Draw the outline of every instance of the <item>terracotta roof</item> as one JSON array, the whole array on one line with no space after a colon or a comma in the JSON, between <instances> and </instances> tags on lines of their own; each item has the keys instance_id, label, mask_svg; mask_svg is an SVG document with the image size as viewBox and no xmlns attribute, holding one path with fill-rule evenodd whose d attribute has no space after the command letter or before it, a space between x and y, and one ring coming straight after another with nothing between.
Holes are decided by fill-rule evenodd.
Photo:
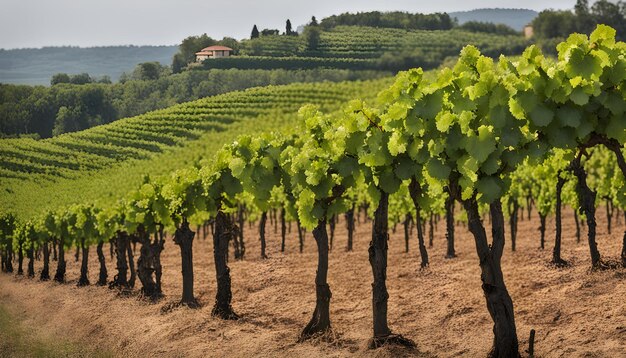
<instances>
[{"instance_id":1,"label":"terracotta roof","mask_svg":"<svg viewBox=\"0 0 626 358\"><path fill-rule=\"evenodd\" d=\"M199 52L216 51L233 51L233 49L228 47L222 46L212 46L204 48Z\"/></svg>"}]
</instances>

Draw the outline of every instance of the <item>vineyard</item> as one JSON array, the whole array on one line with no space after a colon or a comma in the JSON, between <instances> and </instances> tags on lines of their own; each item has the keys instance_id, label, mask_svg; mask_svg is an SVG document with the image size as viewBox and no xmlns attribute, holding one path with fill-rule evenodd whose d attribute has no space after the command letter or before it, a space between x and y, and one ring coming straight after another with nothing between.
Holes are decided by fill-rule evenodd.
<instances>
[{"instance_id":1,"label":"vineyard","mask_svg":"<svg viewBox=\"0 0 626 358\"><path fill-rule=\"evenodd\" d=\"M463 48L454 67L427 74L418 68L399 73L392 84L385 80L357 83L294 85L250 90L202 100L44 141L10 140L1 142L2 210L0 233L3 272L56 281L59 285L23 283L23 290L48 285L56 295L71 289L65 283L107 286L122 299L140 297L131 303L144 324L152 311L161 328L170 316L190 321L211 342L203 348L223 354L275 355L279 352L243 344L240 351L229 339L262 343L255 334L258 329L267 336L277 326L269 342L289 340L286 354L343 355L377 349L390 356L409 354L516 357L523 353L542 355L587 355L597 349L604 356L620 356L625 350L624 268L626 264L626 44L615 41L615 29L600 25L590 36L574 34L558 46L558 59L546 58L536 46L529 46L515 62L502 55L496 62L471 45ZM577 319L609 327L610 332L593 333L588 323L579 332L570 327L572 316L583 314ZM546 300L560 300L548 285L565 291L567 305ZM193 333L177 332L178 344L193 340ZM566 326L568 337L552 338L547 334L559 335L559 324ZM150 328L133 322L132 332L150 332ZM130 343L129 352L138 356L143 349ZM20 297L19 282L10 286L14 297ZM577 297L584 301L578 312L571 311ZM454 338L433 327L444 323ZM582 284L572 283L572 275L584 275ZM190 345L189 355L204 356L208 351L194 351ZM103 289L89 288L89 292L104 297ZM549 258L536 248L553 248ZM429 319L430 327L415 323ZM605 308L589 303L597 299ZM123 352L122 342L112 345Z\"/></svg>"},{"instance_id":2,"label":"vineyard","mask_svg":"<svg viewBox=\"0 0 626 358\"><path fill-rule=\"evenodd\" d=\"M469 44L480 48L485 55L495 57L501 55L519 55L528 43L522 36L476 33L460 30L433 31L367 27L363 26L338 26L330 30L321 32L319 43L316 49L308 48L304 36L265 36L243 42L240 56L204 62L205 68L253 68L274 69L278 68L297 69L307 69L320 67L348 69L381 69L386 70L405 66L394 63L406 57L411 65L427 68L436 68L445 58L456 56L463 47ZM388 63L381 62L384 57Z\"/></svg>"},{"instance_id":3,"label":"vineyard","mask_svg":"<svg viewBox=\"0 0 626 358\"><path fill-rule=\"evenodd\" d=\"M262 37L245 42L242 52L247 55L283 57L308 55L318 57L357 58L365 59L370 58L377 58L390 51L399 52L406 49L420 48L436 57L454 56L467 44L479 47L486 53L497 51L506 52L506 48L518 52L522 51L527 42L520 36L506 36L482 33L474 33L461 30L437 31L366 27L362 26L337 26L331 30L321 32L319 48L312 52L307 49L304 37L272 36Z\"/></svg>"}]
</instances>

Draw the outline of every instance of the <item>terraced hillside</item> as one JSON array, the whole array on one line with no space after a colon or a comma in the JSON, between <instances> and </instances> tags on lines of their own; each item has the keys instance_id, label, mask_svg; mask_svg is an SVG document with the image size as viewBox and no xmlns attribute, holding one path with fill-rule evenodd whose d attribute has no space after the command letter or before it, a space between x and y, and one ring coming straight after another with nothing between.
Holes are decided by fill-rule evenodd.
<instances>
[{"instance_id":1,"label":"terraced hillside","mask_svg":"<svg viewBox=\"0 0 626 358\"><path fill-rule=\"evenodd\" d=\"M296 123L296 112L302 105L312 103L331 111L337 109L340 104L357 97L372 98L389 83L389 79L363 82L297 84L263 87L206 98L119 121L80 132L65 134L47 140L7 139L0 141L0 200L2 209L10 209L20 215L29 216L51 207L75 202L116 200L130 188L135 187L145 175L162 175L178 168L212 158L213 153L223 145L243 133L278 130L290 130Z\"/></svg>"},{"instance_id":2,"label":"terraced hillside","mask_svg":"<svg viewBox=\"0 0 626 358\"><path fill-rule=\"evenodd\" d=\"M321 31L320 36L320 42L317 50L313 51L307 49L305 36L264 36L256 39L245 41L241 51L243 55L284 57L295 56L324 57L351 59L377 59L386 54L398 54L404 52L422 52L422 61L432 66L439 63L446 57L456 55L463 46L470 44L480 48L484 54L494 56L501 54L520 54L527 44L526 40L521 36L505 36L493 34L471 32L460 30L435 31L421 30L411 30L357 26L338 26L329 31Z\"/></svg>"}]
</instances>

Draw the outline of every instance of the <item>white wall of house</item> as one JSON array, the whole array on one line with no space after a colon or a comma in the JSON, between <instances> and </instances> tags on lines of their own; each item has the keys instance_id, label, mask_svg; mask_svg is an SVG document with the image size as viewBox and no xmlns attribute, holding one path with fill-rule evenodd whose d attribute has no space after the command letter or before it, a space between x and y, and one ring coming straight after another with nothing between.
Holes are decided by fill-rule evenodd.
<instances>
[{"instance_id":1,"label":"white wall of house","mask_svg":"<svg viewBox=\"0 0 626 358\"><path fill-rule=\"evenodd\" d=\"M209 55L196 55L196 60L197 62L201 62L207 59L214 58L230 57L230 51L209 51Z\"/></svg>"}]
</instances>

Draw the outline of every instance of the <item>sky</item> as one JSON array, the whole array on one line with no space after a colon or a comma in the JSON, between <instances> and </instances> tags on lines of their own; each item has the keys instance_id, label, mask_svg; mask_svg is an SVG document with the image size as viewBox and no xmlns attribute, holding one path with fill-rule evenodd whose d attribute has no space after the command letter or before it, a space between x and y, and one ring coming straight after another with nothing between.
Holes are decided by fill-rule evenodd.
<instances>
[{"instance_id":1,"label":"sky","mask_svg":"<svg viewBox=\"0 0 626 358\"><path fill-rule=\"evenodd\" d=\"M512 8L525 8L539 11L546 8L567 9L573 7L575 0L541 1L537 0L513 1L473 0L460 1L456 0L422 1L412 0L267 0L226 0L222 1L208 0L0 0L0 47L5 49L71 45L84 47L118 45L175 45L187 36L205 34L220 40L224 35L241 39L249 36L253 23L260 28L277 28L283 30L286 19L290 19L294 28L309 21L312 15L320 19L327 16L344 12L369 11L373 10L388 11L396 10L422 13L462 11L489 7Z\"/></svg>"}]
</instances>

